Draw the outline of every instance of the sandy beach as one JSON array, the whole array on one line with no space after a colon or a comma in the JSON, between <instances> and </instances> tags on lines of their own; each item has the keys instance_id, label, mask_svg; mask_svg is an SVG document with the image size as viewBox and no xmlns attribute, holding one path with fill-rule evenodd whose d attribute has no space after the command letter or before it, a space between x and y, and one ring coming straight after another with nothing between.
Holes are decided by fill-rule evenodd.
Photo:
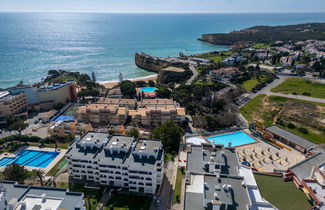
<instances>
[{"instance_id":1,"label":"sandy beach","mask_svg":"<svg viewBox=\"0 0 325 210\"><path fill-rule=\"evenodd\" d=\"M156 81L158 76L156 73L155 75L145 76L147 77L142 77L131 79L126 79L124 80L129 80L134 82L139 81L143 81L148 82L150 80ZM109 89L114 87L115 86L120 82L118 81L106 81L104 82L100 82L100 84L104 86Z\"/></svg>"}]
</instances>

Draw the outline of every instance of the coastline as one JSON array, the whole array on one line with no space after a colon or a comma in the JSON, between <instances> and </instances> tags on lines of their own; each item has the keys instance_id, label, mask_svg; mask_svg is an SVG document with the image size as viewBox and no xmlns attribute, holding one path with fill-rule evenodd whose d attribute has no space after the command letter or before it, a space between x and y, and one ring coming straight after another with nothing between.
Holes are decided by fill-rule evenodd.
<instances>
[{"instance_id":1,"label":"coastline","mask_svg":"<svg viewBox=\"0 0 325 210\"><path fill-rule=\"evenodd\" d=\"M153 74L155 75L151 75L143 77L139 77L131 79L126 78L123 80L129 80L133 82L142 81L148 82L150 80L156 81L158 77L158 74ZM118 80L115 80L111 81L106 81L98 82L106 88L110 89L111 88L112 88L118 84L119 82Z\"/></svg>"}]
</instances>

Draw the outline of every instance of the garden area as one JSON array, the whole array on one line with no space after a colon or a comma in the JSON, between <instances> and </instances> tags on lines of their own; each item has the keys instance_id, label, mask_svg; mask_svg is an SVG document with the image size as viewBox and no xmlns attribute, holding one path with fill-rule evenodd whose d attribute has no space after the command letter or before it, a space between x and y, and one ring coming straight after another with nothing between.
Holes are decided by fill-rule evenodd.
<instances>
[{"instance_id":1,"label":"garden area","mask_svg":"<svg viewBox=\"0 0 325 210\"><path fill-rule=\"evenodd\" d=\"M87 210L96 210L96 206L97 207L102 195L103 191L103 189L92 189L84 188L84 184L79 183L75 183L71 184L69 182L69 187L70 191L79 192L83 192L84 194L85 205Z\"/></svg>"},{"instance_id":2,"label":"garden area","mask_svg":"<svg viewBox=\"0 0 325 210\"><path fill-rule=\"evenodd\" d=\"M174 193L173 198L173 204L179 203L181 198L181 194L182 182L183 178L184 180L185 174L185 169L183 168L179 168L177 171L177 176L176 180Z\"/></svg>"},{"instance_id":3,"label":"garden area","mask_svg":"<svg viewBox=\"0 0 325 210\"><path fill-rule=\"evenodd\" d=\"M292 94L301 95L319 98L325 98L325 84L318 83L316 82L312 82L306 79L302 78L288 78L282 83L276 87L270 90L273 92L276 92L286 94Z\"/></svg>"},{"instance_id":4,"label":"garden area","mask_svg":"<svg viewBox=\"0 0 325 210\"><path fill-rule=\"evenodd\" d=\"M110 199L106 205L105 204L104 210L149 210L150 208L151 203L152 199L148 197L132 195L126 195L118 194L120 195L115 195Z\"/></svg>"},{"instance_id":5,"label":"garden area","mask_svg":"<svg viewBox=\"0 0 325 210\"><path fill-rule=\"evenodd\" d=\"M275 206L280 209L290 210L303 209L310 209L312 206L307 197L303 192L304 191L299 190L293 182L284 182L281 177L270 176L266 175L261 175L255 174L255 178L259 188L263 197L264 198Z\"/></svg>"}]
</instances>

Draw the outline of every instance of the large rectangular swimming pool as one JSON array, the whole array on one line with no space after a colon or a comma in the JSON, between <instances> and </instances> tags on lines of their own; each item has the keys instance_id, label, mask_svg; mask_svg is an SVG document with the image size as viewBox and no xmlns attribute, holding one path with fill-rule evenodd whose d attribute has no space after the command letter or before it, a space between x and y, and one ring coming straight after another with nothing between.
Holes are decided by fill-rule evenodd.
<instances>
[{"instance_id":1,"label":"large rectangular swimming pool","mask_svg":"<svg viewBox=\"0 0 325 210\"><path fill-rule=\"evenodd\" d=\"M242 131L238 131L240 132L236 132L218 135L212 136L206 138L210 143L224 145L224 147L229 147L229 143L231 143L231 147L235 147L244 145L257 142L256 140L244 132Z\"/></svg>"},{"instance_id":2,"label":"large rectangular swimming pool","mask_svg":"<svg viewBox=\"0 0 325 210\"><path fill-rule=\"evenodd\" d=\"M5 157L1 159L0 160L0 167L2 166L6 166L10 164L15 163L24 166L36 167L43 168L47 167L59 154L58 152L39 151L33 150L23 150L18 154L14 157Z\"/></svg>"}]
</instances>

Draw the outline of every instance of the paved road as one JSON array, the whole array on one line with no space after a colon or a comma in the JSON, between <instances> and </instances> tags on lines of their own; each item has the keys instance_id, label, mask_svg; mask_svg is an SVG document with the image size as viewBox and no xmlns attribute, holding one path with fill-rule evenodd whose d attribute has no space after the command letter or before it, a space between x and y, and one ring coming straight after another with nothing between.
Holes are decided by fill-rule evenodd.
<instances>
[{"instance_id":1,"label":"paved road","mask_svg":"<svg viewBox=\"0 0 325 210\"><path fill-rule=\"evenodd\" d=\"M194 65L190 64L189 67L189 68L192 72L193 74L189 80L184 84L189 85L190 85L198 75L198 74L197 70L196 70Z\"/></svg>"}]
</instances>

